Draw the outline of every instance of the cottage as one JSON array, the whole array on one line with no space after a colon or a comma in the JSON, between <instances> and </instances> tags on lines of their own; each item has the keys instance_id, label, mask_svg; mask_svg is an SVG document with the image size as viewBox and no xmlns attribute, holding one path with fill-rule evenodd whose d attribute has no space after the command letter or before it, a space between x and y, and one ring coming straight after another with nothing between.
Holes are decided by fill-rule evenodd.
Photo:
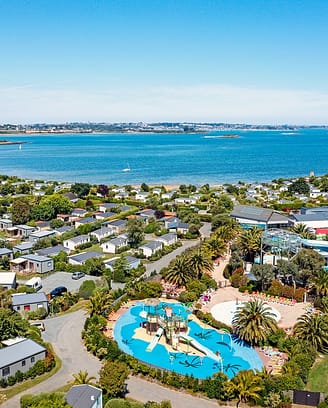
<instances>
[{"instance_id":1,"label":"cottage","mask_svg":"<svg viewBox=\"0 0 328 408\"><path fill-rule=\"evenodd\" d=\"M85 234L86 235L81 235L74 237L68 239L63 241L63 243L64 247L68 248L72 251L73 251L79 246L90 242L90 236Z\"/></svg>"},{"instance_id":2,"label":"cottage","mask_svg":"<svg viewBox=\"0 0 328 408\"><path fill-rule=\"evenodd\" d=\"M71 212L71 217L85 217L85 216L87 213L88 212L84 209L80 208L74 208Z\"/></svg>"},{"instance_id":3,"label":"cottage","mask_svg":"<svg viewBox=\"0 0 328 408\"><path fill-rule=\"evenodd\" d=\"M116 209L120 206L119 205L118 203L101 203L103 204L99 204L98 208L100 212L106 213L107 212L113 210L111 209Z\"/></svg>"},{"instance_id":4,"label":"cottage","mask_svg":"<svg viewBox=\"0 0 328 408\"><path fill-rule=\"evenodd\" d=\"M68 404L74 408L103 408L102 401L102 389L86 384L82 384L80 385L73 385L70 389L66 395L66 400Z\"/></svg>"},{"instance_id":5,"label":"cottage","mask_svg":"<svg viewBox=\"0 0 328 408\"><path fill-rule=\"evenodd\" d=\"M29 241L33 243L35 243L42 239L50 238L56 234L56 231L54 230L40 230L42 231L38 231L32 232L29 236Z\"/></svg>"},{"instance_id":6,"label":"cottage","mask_svg":"<svg viewBox=\"0 0 328 408\"><path fill-rule=\"evenodd\" d=\"M156 238L157 241L162 242L164 246L174 245L177 241L178 240L177 235L176 233L168 233Z\"/></svg>"},{"instance_id":7,"label":"cottage","mask_svg":"<svg viewBox=\"0 0 328 408\"><path fill-rule=\"evenodd\" d=\"M41 308L45 309L48 314L48 298L44 292L38 292L36 293L23 293L15 294L11 295L12 305L12 309L20 313L25 312L37 311Z\"/></svg>"},{"instance_id":8,"label":"cottage","mask_svg":"<svg viewBox=\"0 0 328 408\"><path fill-rule=\"evenodd\" d=\"M0 248L0 259L7 257L7 258L12 259L13 257L13 251L7 248Z\"/></svg>"},{"instance_id":9,"label":"cottage","mask_svg":"<svg viewBox=\"0 0 328 408\"><path fill-rule=\"evenodd\" d=\"M149 223L148 222L150 218L155 218L155 210L151 209L146 209L141 211L140 211L135 214L139 216L139 218L141 218L145 223Z\"/></svg>"},{"instance_id":10,"label":"cottage","mask_svg":"<svg viewBox=\"0 0 328 408\"><path fill-rule=\"evenodd\" d=\"M0 230L6 230L11 227L13 226L12 221L9 219L0 219Z\"/></svg>"},{"instance_id":11,"label":"cottage","mask_svg":"<svg viewBox=\"0 0 328 408\"><path fill-rule=\"evenodd\" d=\"M126 258L127 264L128 269L134 269L138 268L141 263L141 260L137 258L128 255L124 257ZM112 271L115 263L119 258L120 257L117 257L104 261L105 266Z\"/></svg>"},{"instance_id":12,"label":"cottage","mask_svg":"<svg viewBox=\"0 0 328 408\"><path fill-rule=\"evenodd\" d=\"M44 248L45 249L40 249L35 251L36 254L39 255L52 257L53 256L57 256L60 252L64 252L68 254L70 253L70 249L61 245L56 245L56 246Z\"/></svg>"},{"instance_id":13,"label":"cottage","mask_svg":"<svg viewBox=\"0 0 328 408\"><path fill-rule=\"evenodd\" d=\"M104 253L116 253L123 248L127 246L128 246L128 239L126 235L122 235L105 242L101 245L101 247Z\"/></svg>"},{"instance_id":14,"label":"cottage","mask_svg":"<svg viewBox=\"0 0 328 408\"><path fill-rule=\"evenodd\" d=\"M115 234L119 234L122 233L125 227L127 221L126 220L118 219L116 220L108 221L101 224L104 226L112 228Z\"/></svg>"},{"instance_id":15,"label":"cottage","mask_svg":"<svg viewBox=\"0 0 328 408\"><path fill-rule=\"evenodd\" d=\"M149 194L148 192L139 192L135 195L135 199L142 202L146 202Z\"/></svg>"},{"instance_id":16,"label":"cottage","mask_svg":"<svg viewBox=\"0 0 328 408\"><path fill-rule=\"evenodd\" d=\"M104 255L98 252L94 251L88 251L86 252L80 253L75 255L69 256L68 261L69 264L76 265L83 265L88 259L95 258L102 258L105 256Z\"/></svg>"},{"instance_id":17,"label":"cottage","mask_svg":"<svg viewBox=\"0 0 328 408\"><path fill-rule=\"evenodd\" d=\"M185 235L189 230L189 224L187 223L179 222L176 227L176 231L178 234Z\"/></svg>"},{"instance_id":18,"label":"cottage","mask_svg":"<svg viewBox=\"0 0 328 408\"><path fill-rule=\"evenodd\" d=\"M59 235L60 236L69 231L73 230L74 228L73 226L69 225L65 225L61 227L55 229L56 233L56 235Z\"/></svg>"},{"instance_id":19,"label":"cottage","mask_svg":"<svg viewBox=\"0 0 328 408\"><path fill-rule=\"evenodd\" d=\"M15 289L17 285L16 280L16 273L12 272L0 272L0 286L3 290L14 289Z\"/></svg>"},{"instance_id":20,"label":"cottage","mask_svg":"<svg viewBox=\"0 0 328 408\"><path fill-rule=\"evenodd\" d=\"M113 235L114 233L114 232L113 228L105 227L101 227L101 228L94 231L90 233L90 236L94 236L98 241L101 241L103 239Z\"/></svg>"},{"instance_id":21,"label":"cottage","mask_svg":"<svg viewBox=\"0 0 328 408\"><path fill-rule=\"evenodd\" d=\"M31 242L25 242L14 246L13 248L13 252L14 254L19 253L22 255L24 254L28 254L32 251L33 247L33 243Z\"/></svg>"},{"instance_id":22,"label":"cottage","mask_svg":"<svg viewBox=\"0 0 328 408\"><path fill-rule=\"evenodd\" d=\"M7 232L11 237L16 238L16 237L21 238L26 238L33 232L37 230L36 228L31 226L25 225L16 225L7 229Z\"/></svg>"},{"instance_id":23,"label":"cottage","mask_svg":"<svg viewBox=\"0 0 328 408\"><path fill-rule=\"evenodd\" d=\"M75 228L77 228L82 225L84 225L91 224L96 222L95 218L91 217L86 217L88 218L84 218L76 220L74 224Z\"/></svg>"},{"instance_id":24,"label":"cottage","mask_svg":"<svg viewBox=\"0 0 328 408\"><path fill-rule=\"evenodd\" d=\"M45 358L47 353L46 348L40 345L34 341L30 339L23 338L19 338L13 342L9 345L0 349L0 379L5 379L10 376L14 376L19 371L24 373L28 371L36 362Z\"/></svg>"},{"instance_id":25,"label":"cottage","mask_svg":"<svg viewBox=\"0 0 328 408\"><path fill-rule=\"evenodd\" d=\"M54 268L54 262L52 258L46 256L42 256L34 254L29 254L27 255L23 255L19 258L13 259L10 262L12 271L18 273L38 273L42 274L44 273L51 272Z\"/></svg>"},{"instance_id":26,"label":"cottage","mask_svg":"<svg viewBox=\"0 0 328 408\"><path fill-rule=\"evenodd\" d=\"M100 221L116 216L116 213L110 212L111 211L105 212L99 212L101 211L94 213L94 216L96 220L102 220Z\"/></svg>"},{"instance_id":27,"label":"cottage","mask_svg":"<svg viewBox=\"0 0 328 408\"><path fill-rule=\"evenodd\" d=\"M147 258L152 256L153 255L154 255L163 248L163 243L159 241L153 240L155 241L151 241L139 247L139 249L143 254L143 255L147 257Z\"/></svg>"}]
</instances>

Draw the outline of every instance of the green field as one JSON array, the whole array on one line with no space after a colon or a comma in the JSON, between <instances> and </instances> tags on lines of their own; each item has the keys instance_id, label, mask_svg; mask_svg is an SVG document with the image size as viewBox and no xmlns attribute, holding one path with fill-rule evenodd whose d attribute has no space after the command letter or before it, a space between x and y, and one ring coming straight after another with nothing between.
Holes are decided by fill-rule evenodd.
<instances>
[{"instance_id":1,"label":"green field","mask_svg":"<svg viewBox=\"0 0 328 408\"><path fill-rule=\"evenodd\" d=\"M309 378L306 389L312 391L319 391L328 394L328 355L325 355L318 360L310 371Z\"/></svg>"}]
</instances>

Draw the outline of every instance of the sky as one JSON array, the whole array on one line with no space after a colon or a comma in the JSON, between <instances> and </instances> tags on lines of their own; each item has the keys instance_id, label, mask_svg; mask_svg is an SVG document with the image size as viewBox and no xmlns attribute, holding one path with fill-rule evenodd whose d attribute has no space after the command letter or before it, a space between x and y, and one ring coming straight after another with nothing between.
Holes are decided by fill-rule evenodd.
<instances>
[{"instance_id":1,"label":"sky","mask_svg":"<svg viewBox=\"0 0 328 408\"><path fill-rule=\"evenodd\" d=\"M152 122L163 121L251 123L258 124L328 124L328 0L4 0L0 1L0 123L58 123L79 121L88 122Z\"/></svg>"}]
</instances>

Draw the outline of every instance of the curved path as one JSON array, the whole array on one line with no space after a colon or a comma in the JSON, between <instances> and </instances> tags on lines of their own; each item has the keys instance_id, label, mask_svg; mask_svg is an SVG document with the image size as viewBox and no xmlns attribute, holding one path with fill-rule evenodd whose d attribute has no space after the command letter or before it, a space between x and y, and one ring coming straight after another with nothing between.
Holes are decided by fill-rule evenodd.
<instances>
[{"instance_id":1,"label":"curved path","mask_svg":"<svg viewBox=\"0 0 328 408\"><path fill-rule=\"evenodd\" d=\"M44 340L51 343L56 353L62 361L62 366L60 370L50 378L43 382L25 391L6 401L5 408L19 408L20 397L25 394L36 394L42 392L50 392L64 385L68 382L72 380L72 374L82 370L87 370L90 375L98 377L98 372L101 366L101 364L97 358L87 352L82 342L81 335L86 317L85 310L80 310L75 312L45 320L45 331L43 335Z\"/></svg>"}]
</instances>

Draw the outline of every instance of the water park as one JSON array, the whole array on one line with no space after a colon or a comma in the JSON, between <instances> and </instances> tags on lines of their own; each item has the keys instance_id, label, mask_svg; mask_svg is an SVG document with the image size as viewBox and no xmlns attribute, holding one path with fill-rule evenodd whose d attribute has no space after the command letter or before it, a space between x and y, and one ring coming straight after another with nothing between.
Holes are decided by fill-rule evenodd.
<instances>
[{"instance_id":1,"label":"water park","mask_svg":"<svg viewBox=\"0 0 328 408\"><path fill-rule=\"evenodd\" d=\"M125 313L119 317L114 326L113 335L122 351L152 366L201 379L212 377L216 372L221 372L232 378L239 370L256 369L261 369L263 364L259 355L256 350L239 340L235 341L227 330L217 330L201 322L192 314L192 310L179 302L164 302L157 299L149 299L137 303L128 308Z\"/></svg>"}]
</instances>

